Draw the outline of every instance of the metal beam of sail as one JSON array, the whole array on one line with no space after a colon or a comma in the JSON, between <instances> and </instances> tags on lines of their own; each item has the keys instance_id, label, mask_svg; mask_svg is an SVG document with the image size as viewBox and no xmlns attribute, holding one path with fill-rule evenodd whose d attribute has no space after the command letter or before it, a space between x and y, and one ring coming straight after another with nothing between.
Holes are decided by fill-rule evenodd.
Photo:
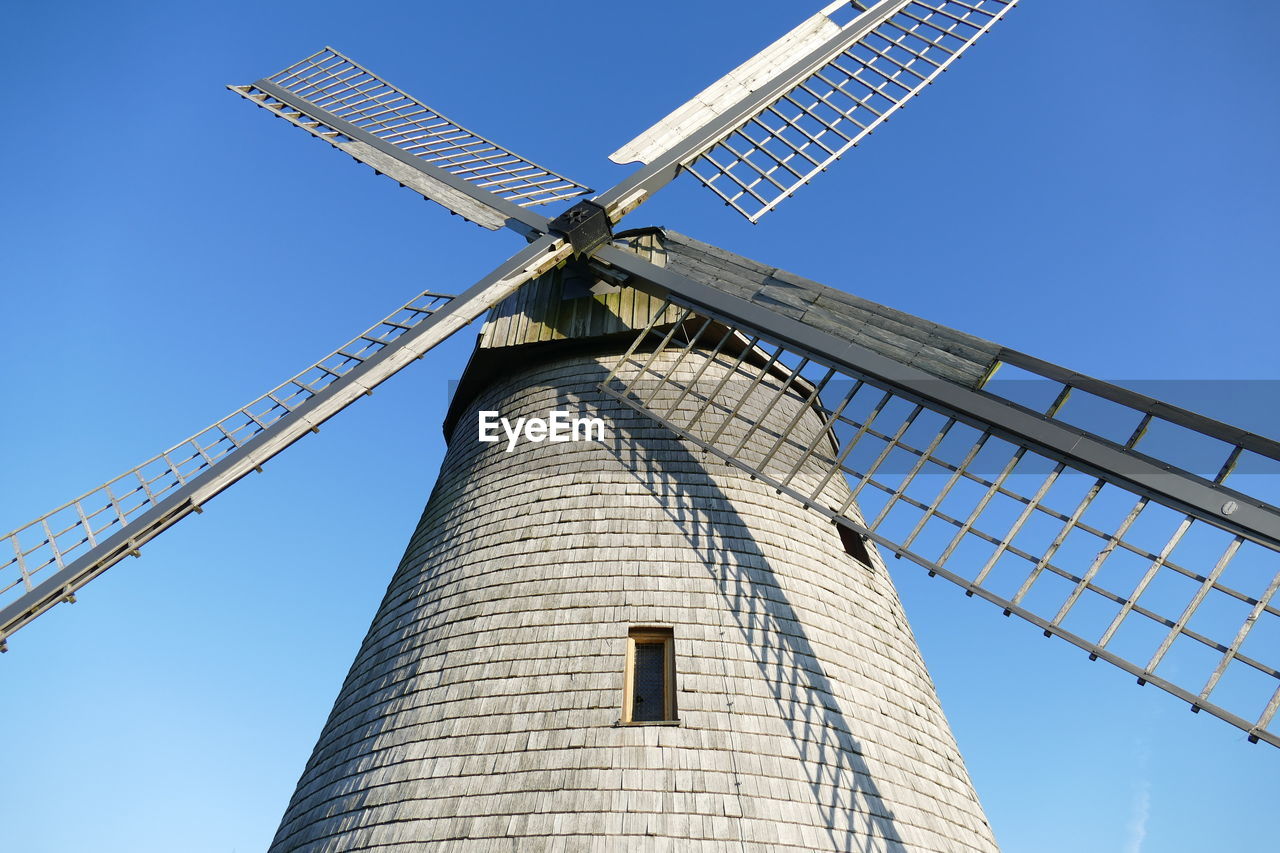
<instances>
[{"instance_id":1,"label":"metal beam of sail","mask_svg":"<svg viewBox=\"0 0 1280 853\"><path fill-rule=\"evenodd\" d=\"M549 236L533 243L457 298L425 291L369 329L292 378L210 426L121 475L4 536L5 556L0 556L0 651L9 635L59 602L74 601L79 588L127 556L138 556L140 547L220 493L361 397L516 290L522 284L563 262L572 252L565 242Z\"/></svg>"},{"instance_id":2,"label":"metal beam of sail","mask_svg":"<svg viewBox=\"0 0 1280 853\"><path fill-rule=\"evenodd\" d=\"M757 294L732 295L671 268L659 269L616 251L600 255L646 280L638 284L682 310L678 321L643 331L603 390L890 553L925 569L1105 661L1243 729L1250 739L1280 745L1274 722L1280 699L1280 615L1274 597L1280 582L1280 509L1250 494L1252 474L1274 469L1280 450L1276 442L1008 350L952 346L950 361L911 341L911 330L870 338L855 317L853 299L791 277L789 299L777 299L779 275L765 280ZM768 429L763 416L777 398L801 392L824 419L818 441L804 442L788 428ZM1020 404L988 378L1000 362L1041 377L1042 402ZM826 483L844 477L853 493L840 507L821 502ZM811 465L785 464L799 455L826 472L814 479ZM983 370L957 370L955 360L986 364Z\"/></svg>"},{"instance_id":3,"label":"metal beam of sail","mask_svg":"<svg viewBox=\"0 0 1280 853\"><path fill-rule=\"evenodd\" d=\"M653 162L669 154L728 204L754 223L833 163L930 84L1011 9L1018 0L893 0L870 4L842 1L828 6L708 88L611 156L617 162Z\"/></svg>"},{"instance_id":4,"label":"metal beam of sail","mask_svg":"<svg viewBox=\"0 0 1280 853\"><path fill-rule=\"evenodd\" d=\"M447 209L493 231L505 225L527 233L527 225L543 221L522 209L590 193L589 188L539 165L457 124L328 46L322 50L254 84L227 87L260 106L302 128Z\"/></svg>"}]
</instances>

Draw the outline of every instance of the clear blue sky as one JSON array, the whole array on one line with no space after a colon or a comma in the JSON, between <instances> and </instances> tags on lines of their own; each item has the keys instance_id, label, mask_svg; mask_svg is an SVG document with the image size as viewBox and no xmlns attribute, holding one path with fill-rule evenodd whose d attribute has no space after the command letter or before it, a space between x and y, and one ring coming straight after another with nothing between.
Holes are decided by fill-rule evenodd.
<instances>
[{"instance_id":1,"label":"clear blue sky","mask_svg":"<svg viewBox=\"0 0 1280 853\"><path fill-rule=\"evenodd\" d=\"M228 93L330 42L466 125L600 189L627 173L605 159L617 146L809 13L813 3L722 2L421 4L180 3L9 3L0 26L0 104L8 121L0 143L0 367L6 416L0 419L0 515L7 530L145 459L273 386L426 287L456 293L522 245L517 237L468 226ZM1277 379L1280 92L1279 8L1263 0L1232 2L1229 14L1192 0L1028 1L917 103L831 172L753 227L685 178L627 223L659 224L1105 379ZM471 347L466 332L189 520L14 637L0 665L5 791L0 800L0 848L24 852L256 851L265 848L432 483L444 448L439 427L446 396ZM903 563L895 578L997 837L1009 852L1258 850L1273 846L1280 754L1074 650Z\"/></svg>"}]
</instances>

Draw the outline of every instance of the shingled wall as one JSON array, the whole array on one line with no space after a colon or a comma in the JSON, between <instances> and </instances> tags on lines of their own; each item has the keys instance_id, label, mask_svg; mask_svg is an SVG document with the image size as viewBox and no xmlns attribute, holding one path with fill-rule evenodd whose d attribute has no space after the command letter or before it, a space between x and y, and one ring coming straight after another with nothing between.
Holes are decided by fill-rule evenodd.
<instances>
[{"instance_id":1,"label":"shingled wall","mask_svg":"<svg viewBox=\"0 0 1280 853\"><path fill-rule=\"evenodd\" d=\"M996 847L890 580L876 555L861 563L846 553L833 525L730 467L673 438L664 428L596 390L616 356L560 353L542 363L527 356L462 409L437 484L289 806L271 851L437 850L458 851L989 851ZM675 636L679 726L620 725L625 642L632 625L671 625ZM539 416L558 408L600 416L608 423L605 442L486 444L476 441L476 410ZM785 424L803 403L792 397L768 417ZM702 380L715 383L725 368L714 364ZM829 499L840 502L848 487L836 481ZM784 449L773 464L789 466L796 459Z\"/></svg>"}]
</instances>

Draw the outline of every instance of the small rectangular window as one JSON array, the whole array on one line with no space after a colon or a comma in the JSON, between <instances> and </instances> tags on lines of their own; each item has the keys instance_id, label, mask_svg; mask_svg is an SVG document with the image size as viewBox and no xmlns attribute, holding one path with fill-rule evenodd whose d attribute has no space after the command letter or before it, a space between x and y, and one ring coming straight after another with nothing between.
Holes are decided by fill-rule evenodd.
<instances>
[{"instance_id":1,"label":"small rectangular window","mask_svg":"<svg viewBox=\"0 0 1280 853\"><path fill-rule=\"evenodd\" d=\"M622 722L627 723L659 723L676 721L675 690L674 643L673 630L668 627L634 627L629 633L626 665Z\"/></svg>"}]
</instances>

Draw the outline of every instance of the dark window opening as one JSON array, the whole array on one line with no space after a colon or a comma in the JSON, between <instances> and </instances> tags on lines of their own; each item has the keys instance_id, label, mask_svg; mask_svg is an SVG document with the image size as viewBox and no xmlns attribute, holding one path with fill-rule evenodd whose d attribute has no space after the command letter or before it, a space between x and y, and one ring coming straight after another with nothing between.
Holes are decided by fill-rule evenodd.
<instances>
[{"instance_id":1,"label":"dark window opening","mask_svg":"<svg viewBox=\"0 0 1280 853\"><path fill-rule=\"evenodd\" d=\"M836 524L844 551L866 566L872 566L871 556L866 541L862 536L843 524Z\"/></svg>"},{"instance_id":2,"label":"dark window opening","mask_svg":"<svg viewBox=\"0 0 1280 853\"><path fill-rule=\"evenodd\" d=\"M623 723L672 722L676 721L675 694L674 641L672 628L643 627L630 629L628 641Z\"/></svg>"},{"instance_id":3,"label":"dark window opening","mask_svg":"<svg viewBox=\"0 0 1280 853\"><path fill-rule=\"evenodd\" d=\"M632 721L651 721L665 719L665 681L664 677L665 663L665 642L636 642L635 649L633 690Z\"/></svg>"}]
</instances>

